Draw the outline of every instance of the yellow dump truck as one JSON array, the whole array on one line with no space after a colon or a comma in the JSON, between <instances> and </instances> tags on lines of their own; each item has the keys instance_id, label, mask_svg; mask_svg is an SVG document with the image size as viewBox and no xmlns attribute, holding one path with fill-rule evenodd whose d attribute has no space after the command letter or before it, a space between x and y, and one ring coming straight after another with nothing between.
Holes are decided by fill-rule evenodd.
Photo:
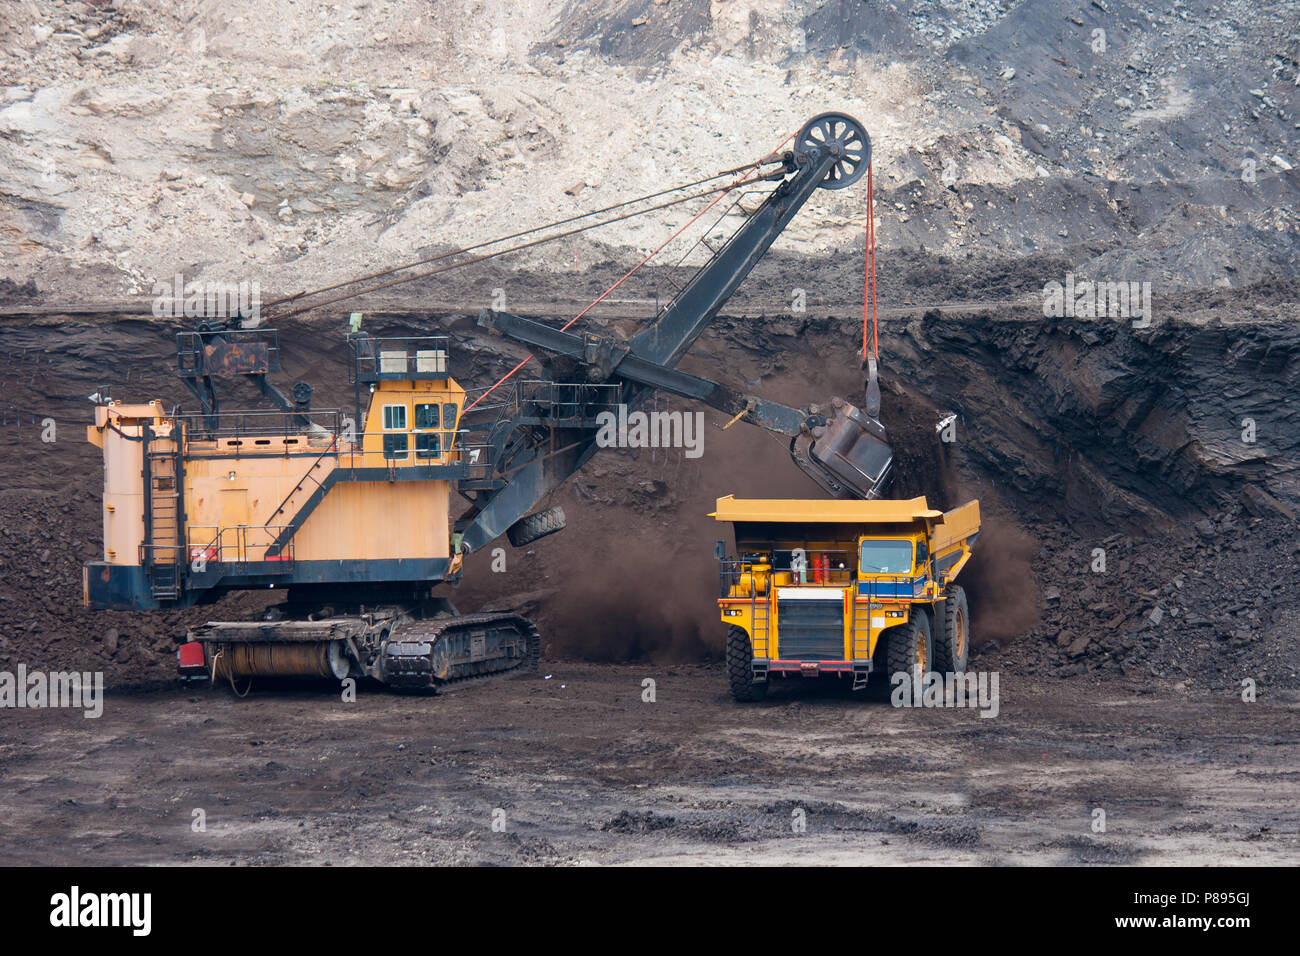
<instances>
[{"instance_id":1,"label":"yellow dump truck","mask_svg":"<svg viewBox=\"0 0 1300 956\"><path fill-rule=\"evenodd\" d=\"M739 499L729 496L718 499L713 517L734 527L735 553L729 556L726 541L718 541L715 553L720 563L720 615L727 627L726 662L731 693L738 702L762 700L773 677L787 676L852 678L854 690L865 686L875 661L883 663L890 675L903 672L920 681L927 672L962 673L966 668L971 640L968 601L962 588L952 582L969 559L980 528L979 502L974 500L946 513L930 508L924 497L902 500L825 500Z\"/></svg>"}]
</instances>

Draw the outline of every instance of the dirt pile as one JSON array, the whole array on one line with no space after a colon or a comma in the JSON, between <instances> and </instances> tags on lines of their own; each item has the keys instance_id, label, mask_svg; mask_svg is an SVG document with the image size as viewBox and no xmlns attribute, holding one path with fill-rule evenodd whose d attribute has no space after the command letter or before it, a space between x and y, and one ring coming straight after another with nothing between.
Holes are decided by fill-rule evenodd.
<instances>
[{"instance_id":1,"label":"dirt pile","mask_svg":"<svg viewBox=\"0 0 1300 956\"><path fill-rule=\"evenodd\" d=\"M251 615L268 602L259 594L230 597L211 607L179 612L136 613L91 611L82 606L82 563L103 556L100 490L87 488L100 479L90 455L57 453L40 446L40 425L14 428L12 421L0 431L0 456L17 467L6 467L0 507L0 670L12 671L20 662L32 669L102 671L112 688L169 684L175 680L175 649L188 628L219 615Z\"/></svg>"},{"instance_id":2,"label":"dirt pile","mask_svg":"<svg viewBox=\"0 0 1300 956\"><path fill-rule=\"evenodd\" d=\"M1119 532L1067 533L1041 526L1042 546L1033 568L1042 583L1046 607L1041 624L1008 649L1009 666L1026 658L1060 678L1095 672L1173 679L1203 687L1232 689L1245 679L1274 688L1300 685L1300 654L1294 630L1300 581L1300 539L1295 524L1278 520L1278 516L1254 517L1244 507L1193 523L1193 529L1145 538Z\"/></svg>"}]
</instances>

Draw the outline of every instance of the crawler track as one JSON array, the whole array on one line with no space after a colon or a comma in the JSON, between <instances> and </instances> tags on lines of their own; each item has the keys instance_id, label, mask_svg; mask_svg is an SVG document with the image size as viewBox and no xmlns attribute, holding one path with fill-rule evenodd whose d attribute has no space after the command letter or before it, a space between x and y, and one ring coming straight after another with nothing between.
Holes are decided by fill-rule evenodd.
<instances>
[{"instance_id":1,"label":"crawler track","mask_svg":"<svg viewBox=\"0 0 1300 956\"><path fill-rule=\"evenodd\" d=\"M433 620L409 622L398 626L383 647L383 680L390 686L403 689L450 689L489 680L497 676L529 673L536 670L540 652L540 639L536 628L527 618L509 613L481 613Z\"/></svg>"}]
</instances>

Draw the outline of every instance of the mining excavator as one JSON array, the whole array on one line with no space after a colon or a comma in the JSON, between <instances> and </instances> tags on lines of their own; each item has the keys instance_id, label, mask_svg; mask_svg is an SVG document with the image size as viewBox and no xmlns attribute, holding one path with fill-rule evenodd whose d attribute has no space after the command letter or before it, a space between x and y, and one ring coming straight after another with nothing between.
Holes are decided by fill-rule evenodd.
<instances>
[{"instance_id":1,"label":"mining excavator","mask_svg":"<svg viewBox=\"0 0 1300 956\"><path fill-rule=\"evenodd\" d=\"M397 688L428 689L535 669L540 639L532 622L514 613L459 614L444 593L460 580L465 556L505 535L517 548L564 527L563 509L538 506L597 452L602 413L640 407L656 390L695 400L789 438L793 460L833 497L874 498L886 487L893 456L881 424L872 363L863 409L837 398L824 406L788 407L676 369L676 365L815 190L848 188L861 177L871 159L868 135L852 117L828 112L805 123L789 148L741 168L740 183L768 185L755 209L738 199L742 222L640 333L627 340L561 328L505 311L485 311L477 320L484 329L530 348L544 369L541 376L469 391L451 376L448 336L382 337L355 329L347 333L354 413L314 410L306 382L284 392L272 380L280 371L279 334L268 322L251 328L238 316L204 323L177 336L177 373L199 402L195 411L166 410L160 401L128 405L101 392L87 438L104 452L104 556L84 566L84 603L104 609L174 609L212 602L229 591L283 589L288 598L257 621L213 621L190 632L178 653L182 674L235 681L261 676L372 678ZM274 409L229 411L221 406L221 391L239 377L255 386ZM453 495L464 499L463 513L453 514Z\"/></svg>"}]
</instances>

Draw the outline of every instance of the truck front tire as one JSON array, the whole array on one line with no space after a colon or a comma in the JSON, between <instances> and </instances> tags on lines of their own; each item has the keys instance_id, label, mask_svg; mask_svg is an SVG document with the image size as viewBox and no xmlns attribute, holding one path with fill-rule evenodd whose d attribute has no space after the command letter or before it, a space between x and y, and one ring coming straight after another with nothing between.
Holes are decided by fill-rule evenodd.
<instances>
[{"instance_id":1,"label":"truck front tire","mask_svg":"<svg viewBox=\"0 0 1300 956\"><path fill-rule=\"evenodd\" d=\"M913 683L914 688L919 687L926 674L934 669L934 650L929 616L924 608L914 605L910 619L907 623L890 628L886 633L886 658L889 678L892 683L896 674L905 673Z\"/></svg>"},{"instance_id":2,"label":"truck front tire","mask_svg":"<svg viewBox=\"0 0 1300 956\"><path fill-rule=\"evenodd\" d=\"M741 627L731 626L728 632L726 646L726 665L730 691L733 699L739 702L760 702L766 695L769 686L766 681L758 683L753 682L752 660L753 656L749 635Z\"/></svg>"}]
</instances>

